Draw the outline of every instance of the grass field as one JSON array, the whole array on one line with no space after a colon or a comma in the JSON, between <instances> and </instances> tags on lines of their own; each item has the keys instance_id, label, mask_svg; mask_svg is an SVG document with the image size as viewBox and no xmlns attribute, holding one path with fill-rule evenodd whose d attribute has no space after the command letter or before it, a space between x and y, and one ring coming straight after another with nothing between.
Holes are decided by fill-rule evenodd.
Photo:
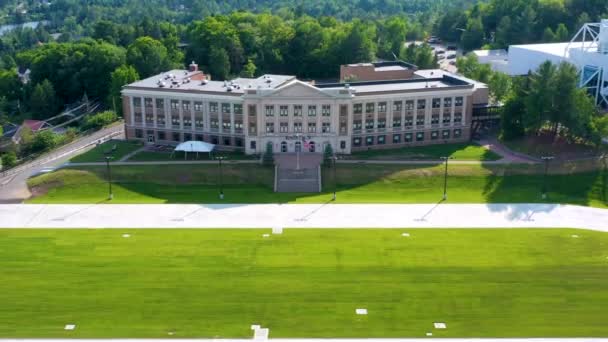
<instances>
[{"instance_id":1,"label":"grass field","mask_svg":"<svg viewBox=\"0 0 608 342\"><path fill-rule=\"evenodd\" d=\"M432 145L428 146L410 147L393 149L371 150L369 151L355 152L348 159L388 160L438 160L442 157L449 156L456 160L479 161L492 161L501 159L501 156L476 144L466 143L459 144Z\"/></svg>"},{"instance_id":2,"label":"grass field","mask_svg":"<svg viewBox=\"0 0 608 342\"><path fill-rule=\"evenodd\" d=\"M608 234L584 230L532 229L493 230L407 229L411 237L401 237L402 230L285 230L282 235L261 236L271 230L29 230L0 230L0 304L0 337L79 337L83 338L138 337L186 337L251 337L250 324L259 324L270 328L270 337L422 337L432 331L435 337L584 337L607 336ZM433 330L433 322L446 322L447 330ZM355 316L355 308L368 308L368 316ZM76 324L75 331L64 331L64 324Z\"/></svg>"},{"instance_id":3,"label":"grass field","mask_svg":"<svg viewBox=\"0 0 608 342\"><path fill-rule=\"evenodd\" d=\"M128 154L144 146L139 142L121 141L115 140L111 140L101 144L86 152L76 156L69 161L74 163L97 162L103 162L106 155L113 156L113 161L117 161ZM112 152L113 146L116 146L116 150Z\"/></svg>"},{"instance_id":4,"label":"grass field","mask_svg":"<svg viewBox=\"0 0 608 342\"><path fill-rule=\"evenodd\" d=\"M544 203L565 203L603 207L607 207L606 192L607 175L599 171L581 170L577 173L550 175L547 179L548 197L545 201L540 197L543 183L542 166L500 167L484 167L476 165L452 165L449 170L448 189L448 203ZM337 203L436 203L443 196L443 166L361 165L338 165L337 178ZM218 168L214 165L160 165L156 166L113 166L114 194L113 203L218 203ZM224 188L226 196L222 203L321 203L329 201L334 188L332 169L323 169L323 192L319 194L273 193L273 169L251 164L243 165L227 163L224 168ZM77 170L63 170L31 179L29 184L34 196L29 203L95 203L105 201L107 195L105 167L84 167Z\"/></svg>"}]
</instances>

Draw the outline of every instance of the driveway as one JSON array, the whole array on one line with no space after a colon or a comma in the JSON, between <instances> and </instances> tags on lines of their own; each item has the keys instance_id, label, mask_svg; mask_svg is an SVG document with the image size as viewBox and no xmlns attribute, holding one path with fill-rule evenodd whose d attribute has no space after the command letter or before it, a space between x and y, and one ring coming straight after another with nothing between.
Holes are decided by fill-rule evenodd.
<instances>
[{"instance_id":1,"label":"driveway","mask_svg":"<svg viewBox=\"0 0 608 342\"><path fill-rule=\"evenodd\" d=\"M20 166L21 169L16 173L3 176L0 172L0 203L20 203L31 196L31 194L26 184L27 178L45 168L55 168L64 164L77 153L80 153L95 146L96 142L111 135L115 138L120 138L124 136L124 125L120 124L105 128L87 136L81 138L65 146L63 146L28 163Z\"/></svg>"}]
</instances>

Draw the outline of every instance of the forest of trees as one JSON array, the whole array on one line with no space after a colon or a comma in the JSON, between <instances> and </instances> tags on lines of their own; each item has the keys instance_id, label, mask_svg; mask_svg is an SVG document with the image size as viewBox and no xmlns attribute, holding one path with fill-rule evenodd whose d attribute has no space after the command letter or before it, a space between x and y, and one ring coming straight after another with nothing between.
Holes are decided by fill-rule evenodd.
<instances>
[{"instance_id":1,"label":"forest of trees","mask_svg":"<svg viewBox=\"0 0 608 342\"><path fill-rule=\"evenodd\" d=\"M572 35L586 22L595 22L608 17L608 1L604 0L489 0L480 2L465 11L457 8L448 10L435 24L434 31L443 39L453 42L460 42L463 48L467 51L483 47L488 48L505 48L512 44L522 44L538 42L569 41Z\"/></svg>"}]
</instances>

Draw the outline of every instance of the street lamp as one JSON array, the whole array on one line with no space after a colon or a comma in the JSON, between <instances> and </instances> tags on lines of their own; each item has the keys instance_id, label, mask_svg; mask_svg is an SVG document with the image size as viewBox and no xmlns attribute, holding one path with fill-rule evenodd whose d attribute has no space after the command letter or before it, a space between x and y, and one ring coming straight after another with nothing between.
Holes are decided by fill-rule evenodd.
<instances>
[{"instance_id":1,"label":"street lamp","mask_svg":"<svg viewBox=\"0 0 608 342\"><path fill-rule=\"evenodd\" d=\"M450 159L454 159L451 157L441 157L439 158L445 162L444 177L444 182L443 197L443 201L446 201L447 199L447 180L448 162Z\"/></svg>"},{"instance_id":2,"label":"street lamp","mask_svg":"<svg viewBox=\"0 0 608 342\"><path fill-rule=\"evenodd\" d=\"M222 172L222 160L225 160L226 158L227 157L219 156L215 158L218 160L219 164L219 199L222 200L224 199L223 185Z\"/></svg>"},{"instance_id":3,"label":"street lamp","mask_svg":"<svg viewBox=\"0 0 608 342\"><path fill-rule=\"evenodd\" d=\"M106 165L107 169L107 175L109 190L109 195L108 199L111 200L113 199L112 182L111 175L110 160L114 158L110 156L105 156Z\"/></svg>"},{"instance_id":4,"label":"street lamp","mask_svg":"<svg viewBox=\"0 0 608 342\"><path fill-rule=\"evenodd\" d=\"M542 155L541 160L543 160L545 164L543 180L542 195L541 193L542 199L546 199L547 197L547 176L548 172L549 162L555 158L554 156L543 156Z\"/></svg>"}]
</instances>

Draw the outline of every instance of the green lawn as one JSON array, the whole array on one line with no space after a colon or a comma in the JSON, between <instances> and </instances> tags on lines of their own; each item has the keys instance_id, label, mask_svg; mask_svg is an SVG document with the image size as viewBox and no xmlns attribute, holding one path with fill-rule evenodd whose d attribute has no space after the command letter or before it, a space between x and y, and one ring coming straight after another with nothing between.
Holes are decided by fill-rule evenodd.
<instances>
[{"instance_id":1,"label":"green lawn","mask_svg":"<svg viewBox=\"0 0 608 342\"><path fill-rule=\"evenodd\" d=\"M112 140L110 140L99 145L88 151L74 157L69 161L73 163L97 162L101 162L105 160L104 157L108 155L113 157L112 161L117 161L126 155L144 146L139 142ZM112 151L114 146L116 146L116 150Z\"/></svg>"},{"instance_id":2,"label":"green lawn","mask_svg":"<svg viewBox=\"0 0 608 342\"><path fill-rule=\"evenodd\" d=\"M456 160L479 161L492 161L501 159L501 156L478 145L469 143L461 143L457 144L443 144L415 147L409 147L393 149L375 150L356 152L349 156L349 159L389 160L439 160L440 157L449 156Z\"/></svg>"},{"instance_id":3,"label":"green lawn","mask_svg":"<svg viewBox=\"0 0 608 342\"><path fill-rule=\"evenodd\" d=\"M214 157L221 156L226 158L229 160L254 160L259 158L258 156L250 155L246 155L241 152L234 152L222 151L214 152L211 156L207 153L200 153L197 159L196 153L190 153L186 156L181 152L177 152L173 154L169 152L141 151L132 156L128 161L171 161L194 160L209 160Z\"/></svg>"},{"instance_id":4,"label":"green lawn","mask_svg":"<svg viewBox=\"0 0 608 342\"><path fill-rule=\"evenodd\" d=\"M448 187L448 203L544 203L567 203L607 208L606 191L607 175L597 171L547 176L548 197L545 201L541 197L543 175L538 173L542 166L525 166L504 168L500 166L485 167L474 165L452 165L449 170ZM443 190L443 166L355 165L338 165L337 203L435 203L441 199ZM214 165L160 165L156 166L114 166L112 170L114 183L114 203L218 203L218 168ZM227 163L224 167L224 188L226 196L222 203L321 203L329 201L334 188L332 169L323 169L324 190L321 194L273 193L273 169L256 165ZM87 167L76 170L68 169L40 176L28 181L34 196L29 203L95 203L104 201L107 197L105 167Z\"/></svg>"},{"instance_id":5,"label":"green lawn","mask_svg":"<svg viewBox=\"0 0 608 342\"><path fill-rule=\"evenodd\" d=\"M436 337L607 337L608 233L562 229L448 229L304 230L286 229L282 235L261 236L271 230L161 230L114 229L102 230L0 230L0 303L0 337L7 338L100 338L137 337L142 338L185 337L251 338L250 324L259 324L270 329L270 337L424 337L428 331ZM433 322L446 322L447 330L433 330ZM355 316L355 308L367 308L368 316ZM64 324L76 324L75 331L64 331ZM411 237L400 236L406 230Z\"/></svg>"}]
</instances>

